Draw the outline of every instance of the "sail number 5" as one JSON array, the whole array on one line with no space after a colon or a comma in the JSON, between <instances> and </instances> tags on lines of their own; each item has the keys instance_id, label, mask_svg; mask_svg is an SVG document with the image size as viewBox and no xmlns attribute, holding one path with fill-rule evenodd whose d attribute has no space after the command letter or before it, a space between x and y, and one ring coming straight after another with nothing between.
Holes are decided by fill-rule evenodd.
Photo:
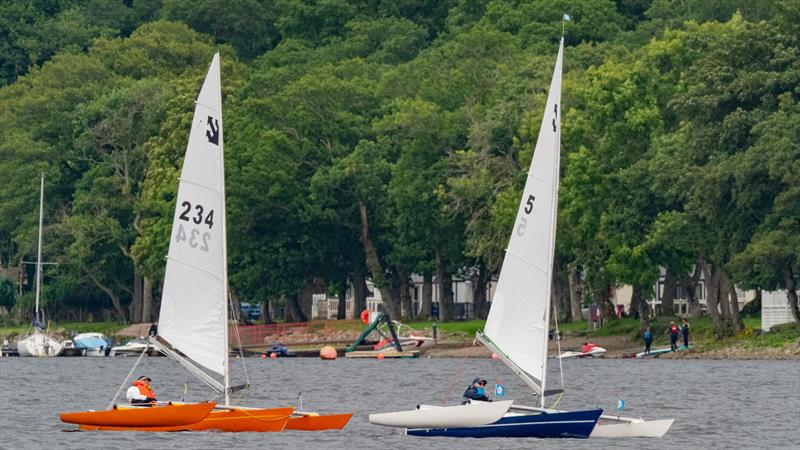
<instances>
[{"instance_id":1,"label":"sail number 5","mask_svg":"<svg viewBox=\"0 0 800 450\"><path fill-rule=\"evenodd\" d=\"M525 205L523 209L526 215L530 215L533 210L534 205L535 197L534 195L529 195ZM516 231L518 236L522 236L525 234L525 230L527 225L527 217L521 217L518 225Z\"/></svg>"}]
</instances>

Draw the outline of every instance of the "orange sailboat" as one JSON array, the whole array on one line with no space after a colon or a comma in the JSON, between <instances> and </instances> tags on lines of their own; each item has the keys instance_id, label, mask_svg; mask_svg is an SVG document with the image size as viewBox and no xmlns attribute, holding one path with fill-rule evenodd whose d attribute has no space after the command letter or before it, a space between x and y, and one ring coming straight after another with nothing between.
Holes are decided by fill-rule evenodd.
<instances>
[{"instance_id":1,"label":"orange sailboat","mask_svg":"<svg viewBox=\"0 0 800 450\"><path fill-rule=\"evenodd\" d=\"M158 335L150 338L150 343L164 354L177 362L223 398L223 403L159 404L155 407L119 406L108 410L61 414L62 421L79 424L81 430L170 431L200 431L204 430L274 432L286 429L311 431L343 428L353 414L320 415L315 413L295 411L291 408L251 408L231 404L230 394L246 386L234 387L230 385L228 291L224 158L219 54L215 54L197 100L178 190L164 281L159 320Z\"/></svg>"}]
</instances>

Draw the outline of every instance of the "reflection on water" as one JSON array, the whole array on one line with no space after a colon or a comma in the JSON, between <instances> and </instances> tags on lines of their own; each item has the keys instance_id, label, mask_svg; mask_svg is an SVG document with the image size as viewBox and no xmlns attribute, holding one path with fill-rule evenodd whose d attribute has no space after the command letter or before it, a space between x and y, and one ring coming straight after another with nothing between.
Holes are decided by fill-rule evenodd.
<instances>
[{"instance_id":1,"label":"reflection on water","mask_svg":"<svg viewBox=\"0 0 800 450\"><path fill-rule=\"evenodd\" d=\"M244 393L239 405L273 407L298 405L298 395L301 391L305 410L356 413L344 431L263 433L205 433L61 432L75 427L58 421L57 412L104 408L134 363L135 358L1 358L0 363L0 448L215 448L308 448L335 449L408 448L445 449L471 447L512 449L519 448L661 448L665 446L687 448L790 448L800 443L800 363L793 361L618 360L606 359L564 361L567 393L557 407L567 409L599 406L613 412L619 399L625 399L625 415L649 418L676 418L675 424L664 439L635 439L545 440L489 439L476 442L439 438L417 438L404 436L394 429L370 425L367 420L368 413L410 409L420 402L429 404L456 403L467 383L477 376L505 385L507 396L527 405L533 402L523 386L500 362L487 359L353 360L322 361L317 359L247 359L247 367L252 387ZM168 358L146 358L135 375L148 374L161 400L181 400L184 383L189 383L188 400L206 400L213 395ZM554 389L561 382L552 359L549 378ZM234 364L239 384L244 375L238 360Z\"/></svg>"}]
</instances>

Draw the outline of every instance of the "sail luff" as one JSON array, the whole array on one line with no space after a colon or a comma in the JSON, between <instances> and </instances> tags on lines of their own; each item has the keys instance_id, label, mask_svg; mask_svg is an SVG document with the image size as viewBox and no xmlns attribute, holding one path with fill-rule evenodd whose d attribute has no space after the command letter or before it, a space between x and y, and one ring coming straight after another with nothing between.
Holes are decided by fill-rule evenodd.
<instances>
[{"instance_id":1,"label":"sail luff","mask_svg":"<svg viewBox=\"0 0 800 450\"><path fill-rule=\"evenodd\" d=\"M561 133L560 118L560 112L558 112L553 119L553 124L555 131L555 139L553 152L555 156L553 164L553 171L552 178L555 182L552 191L551 214L551 220L549 238L549 264L547 289L544 328L545 330L545 336L549 336L550 312L551 312L552 280L557 222L558 191L559 187L560 153L560 137ZM557 99L554 104L560 107L560 83L562 68L563 49L564 39L562 36L559 48L556 65L554 72L554 80L553 84L555 84L556 72L559 80L558 86ZM547 365L548 339L544 339L543 344L543 351L545 356L542 363L542 383L541 388L544 393L546 389ZM545 405L545 395L540 395L540 405L543 409Z\"/></svg>"},{"instance_id":2,"label":"sail luff","mask_svg":"<svg viewBox=\"0 0 800 450\"><path fill-rule=\"evenodd\" d=\"M220 162L219 166L221 183L221 196L222 200L221 209L222 214L221 221L221 230L223 243L222 248L223 290L223 301L224 319L223 324L224 346L226 352L226 356L224 360L224 372L223 376L224 396L225 407L230 405L230 379L229 358L227 353L230 347L228 330L229 324L228 304L229 300L228 270L227 257L227 224L226 197L224 151L224 140L221 98L221 91L218 105L219 117L219 140ZM221 87L221 70L217 70L216 75L216 84ZM219 52L213 57L217 64L219 64Z\"/></svg>"}]
</instances>

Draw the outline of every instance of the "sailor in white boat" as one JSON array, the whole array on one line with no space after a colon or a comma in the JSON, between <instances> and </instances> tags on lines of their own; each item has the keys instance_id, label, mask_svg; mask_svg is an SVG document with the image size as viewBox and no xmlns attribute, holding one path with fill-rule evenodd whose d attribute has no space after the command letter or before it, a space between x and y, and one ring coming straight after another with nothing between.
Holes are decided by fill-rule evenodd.
<instances>
[{"instance_id":1,"label":"sailor in white boat","mask_svg":"<svg viewBox=\"0 0 800 450\"><path fill-rule=\"evenodd\" d=\"M140 376L127 391L126 396L131 404L137 404L156 403L157 401L156 396L150 385L151 379L146 376Z\"/></svg>"},{"instance_id":2,"label":"sailor in white boat","mask_svg":"<svg viewBox=\"0 0 800 450\"><path fill-rule=\"evenodd\" d=\"M472 400L487 401L491 401L486 394L485 389L486 384L487 386L487 381L479 378L475 378L465 391L463 395L463 400L462 404L468 403Z\"/></svg>"}]
</instances>

